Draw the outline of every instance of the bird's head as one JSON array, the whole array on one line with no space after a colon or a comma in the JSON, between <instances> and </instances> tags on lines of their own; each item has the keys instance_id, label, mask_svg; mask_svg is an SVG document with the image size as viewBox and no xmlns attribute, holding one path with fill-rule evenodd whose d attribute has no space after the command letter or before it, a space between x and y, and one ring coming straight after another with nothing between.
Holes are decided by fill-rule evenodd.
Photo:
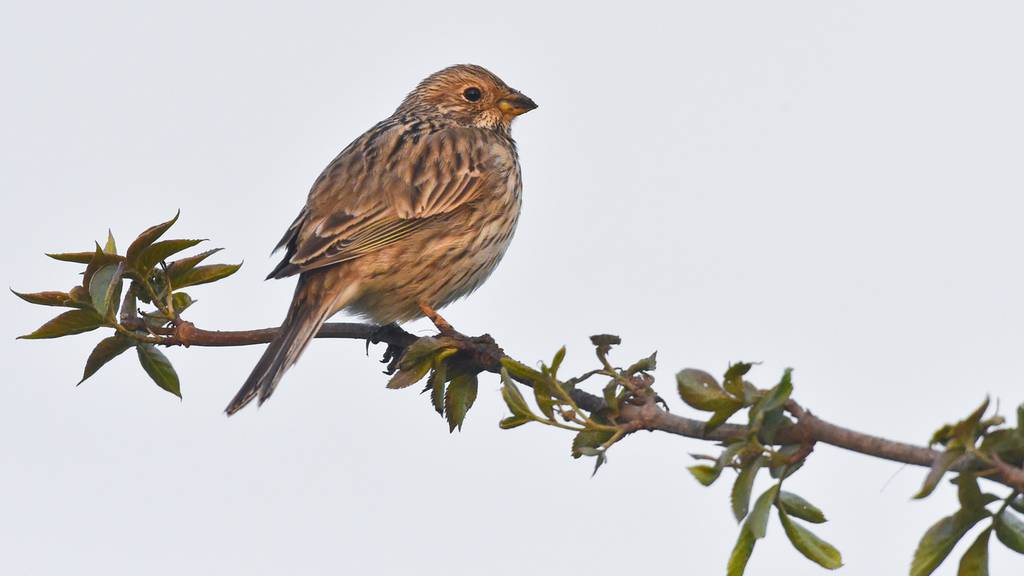
<instances>
[{"instance_id":1,"label":"bird's head","mask_svg":"<svg viewBox=\"0 0 1024 576\"><path fill-rule=\"evenodd\" d=\"M506 85L501 79L481 66L471 65L456 65L444 69L427 77L408 95L398 111L437 114L449 118L461 125L499 130L507 133L514 118L538 107L530 98Z\"/></svg>"}]
</instances>

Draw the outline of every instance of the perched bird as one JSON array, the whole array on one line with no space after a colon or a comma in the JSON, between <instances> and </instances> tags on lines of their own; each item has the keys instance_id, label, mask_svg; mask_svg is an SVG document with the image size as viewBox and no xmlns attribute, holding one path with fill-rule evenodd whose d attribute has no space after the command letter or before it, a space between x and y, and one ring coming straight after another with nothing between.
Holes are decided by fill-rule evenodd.
<instances>
[{"instance_id":1,"label":"perched bird","mask_svg":"<svg viewBox=\"0 0 1024 576\"><path fill-rule=\"evenodd\" d=\"M514 118L537 107L534 102L479 65L455 65L428 76L405 99L394 113L348 145L325 169L313 185L305 205L275 249L286 248L286 255L267 278L299 277L289 311L276 336L226 410L230 416L258 396L260 405L270 397L285 370L294 364L323 323L342 308L382 325L416 319L474 291L491 273L509 246L520 212L522 186L518 153L509 131Z\"/></svg>"}]
</instances>

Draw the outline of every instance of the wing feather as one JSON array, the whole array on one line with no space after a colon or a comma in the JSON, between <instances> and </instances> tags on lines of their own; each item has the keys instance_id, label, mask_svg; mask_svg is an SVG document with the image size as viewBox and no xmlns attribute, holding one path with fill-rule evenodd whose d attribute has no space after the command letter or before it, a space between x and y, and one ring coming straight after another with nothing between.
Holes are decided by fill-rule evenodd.
<instances>
[{"instance_id":1,"label":"wing feather","mask_svg":"<svg viewBox=\"0 0 1024 576\"><path fill-rule=\"evenodd\" d=\"M441 127L423 122L385 121L351 144L328 166L313 186L306 205L279 245L288 248L286 256L270 275L279 278L357 258L399 241L417 230L470 203L499 183L498 177L515 164L512 154L496 135L484 130L450 126Z\"/></svg>"}]
</instances>

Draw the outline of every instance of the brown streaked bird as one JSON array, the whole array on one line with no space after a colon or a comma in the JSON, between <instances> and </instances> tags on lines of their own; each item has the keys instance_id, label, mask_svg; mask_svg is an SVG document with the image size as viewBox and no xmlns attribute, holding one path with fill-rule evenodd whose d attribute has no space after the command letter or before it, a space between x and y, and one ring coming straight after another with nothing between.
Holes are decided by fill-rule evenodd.
<instances>
[{"instance_id":1,"label":"brown streaked bird","mask_svg":"<svg viewBox=\"0 0 1024 576\"><path fill-rule=\"evenodd\" d=\"M490 275L510 244L520 211L522 185L518 154L509 129L514 118L537 107L534 102L479 65L456 65L434 73L421 82L391 115L348 145L325 169L313 185L305 205L275 249L286 248L287 254L267 278L299 277L290 308L277 335L225 411L231 415L258 397L260 405L271 396L284 371L293 365L323 323L342 308L381 325L415 319L471 293Z\"/></svg>"}]
</instances>

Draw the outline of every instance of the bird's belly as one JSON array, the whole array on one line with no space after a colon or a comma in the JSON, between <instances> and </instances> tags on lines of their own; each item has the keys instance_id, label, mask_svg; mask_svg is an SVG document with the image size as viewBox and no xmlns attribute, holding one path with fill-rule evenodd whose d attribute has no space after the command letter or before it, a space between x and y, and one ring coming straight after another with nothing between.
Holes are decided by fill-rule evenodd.
<instances>
[{"instance_id":1,"label":"bird's belly","mask_svg":"<svg viewBox=\"0 0 1024 576\"><path fill-rule=\"evenodd\" d=\"M348 310L380 324L408 321L423 316L417 304L424 302L437 309L469 294L481 285L493 271L509 246L519 214L516 210L499 216L482 217L472 227L465 223L437 226L421 230L403 241L350 263L361 268L360 295L347 306Z\"/></svg>"}]
</instances>

